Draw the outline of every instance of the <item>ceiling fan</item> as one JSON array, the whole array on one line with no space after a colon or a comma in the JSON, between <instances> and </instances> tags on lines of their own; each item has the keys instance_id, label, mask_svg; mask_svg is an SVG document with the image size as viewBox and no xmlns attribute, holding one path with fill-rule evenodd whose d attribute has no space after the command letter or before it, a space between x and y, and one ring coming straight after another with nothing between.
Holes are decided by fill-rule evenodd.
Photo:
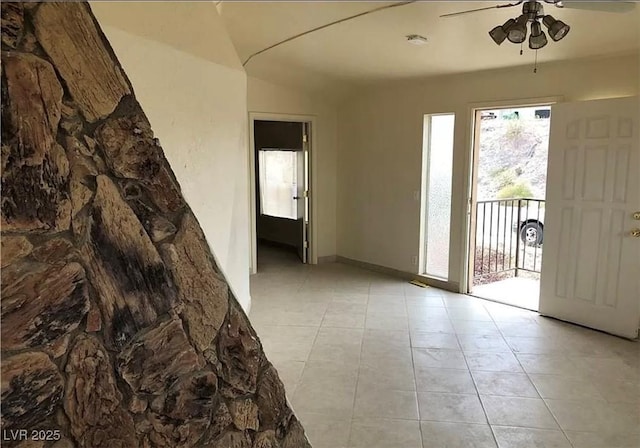
<instances>
[{"instance_id":1,"label":"ceiling fan","mask_svg":"<svg viewBox=\"0 0 640 448\"><path fill-rule=\"evenodd\" d=\"M608 12L616 12L621 13L630 11L635 8L635 3L626 1L612 1L606 2L558 0L522 0L515 2L468 10L441 15L440 17L452 17L492 9L508 8L522 5L522 13L519 17L507 20L504 24L494 27L488 34L498 46L506 40L520 45L527 39L527 25L530 25L529 48L536 50L544 47L548 43L546 35L542 29L542 24L546 27L552 40L558 41L564 38L570 30L570 26L550 15L545 15L543 4L549 4L558 8L569 9L577 9Z\"/></svg>"}]
</instances>

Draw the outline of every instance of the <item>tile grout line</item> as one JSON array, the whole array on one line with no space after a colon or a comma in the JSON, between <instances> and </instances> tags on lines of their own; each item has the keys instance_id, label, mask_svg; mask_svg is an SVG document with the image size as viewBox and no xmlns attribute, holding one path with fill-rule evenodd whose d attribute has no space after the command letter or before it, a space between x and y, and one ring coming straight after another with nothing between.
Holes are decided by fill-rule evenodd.
<instances>
[{"instance_id":1,"label":"tile grout line","mask_svg":"<svg viewBox=\"0 0 640 448\"><path fill-rule=\"evenodd\" d=\"M494 427L489 420L485 405L480 396L479 391L478 392L478 398L485 413L487 420L493 439L495 443L496 447L500 448L498 440L495 431ZM507 345L511 353L511 348L506 341L504 337L493 316L489 310L487 309L485 304L482 304L483 309L490 315L491 321L498 330L499 333ZM475 377L471 375L477 390L477 385ZM466 355L463 350L463 355L466 362ZM469 370L471 374L471 370L469 369Z\"/></svg>"},{"instance_id":2,"label":"tile grout line","mask_svg":"<svg viewBox=\"0 0 640 448\"><path fill-rule=\"evenodd\" d=\"M418 412L418 428L420 436L420 444L422 448L424 448L425 442L424 435L422 429L422 419L420 403L418 392L416 372L416 368L413 350L413 346L411 334L411 326L409 316L409 310L407 304L407 297L406 292L403 288L404 299L403 297L405 311L407 315L407 330L409 341L409 349L411 356L411 361L413 378L415 389L415 393L416 405Z\"/></svg>"},{"instance_id":3,"label":"tile grout line","mask_svg":"<svg viewBox=\"0 0 640 448\"><path fill-rule=\"evenodd\" d=\"M526 376L528 380L533 386L540 399L549 413L552 417L568 443L572 447L574 446L567 434L565 430L557 419L555 415L551 410L548 405L546 401L542 396L539 389L531 378L529 373L523 366L516 352L513 351L513 349L507 340L504 334L502 329L497 325L500 334L507 344L511 352L516 360L522 371ZM493 316L489 313L492 318L493 320Z\"/></svg>"},{"instance_id":4,"label":"tile grout line","mask_svg":"<svg viewBox=\"0 0 640 448\"><path fill-rule=\"evenodd\" d=\"M354 392L353 402L351 410L351 415L349 419L349 434L347 440L347 448L352 446L351 439L353 431L354 416L355 410L355 406L357 398L359 378L362 359L362 355L365 335L366 333L367 313L369 304L370 294L370 290L371 282L369 282L369 293L367 293L367 301L365 309L365 313L363 327L362 339L360 342L360 349L358 362L358 366L356 374L356 382Z\"/></svg>"},{"instance_id":5,"label":"tile grout line","mask_svg":"<svg viewBox=\"0 0 640 448\"><path fill-rule=\"evenodd\" d=\"M499 448L499 444L494 430L489 420L487 411L483 402L480 396L475 377L473 375L470 368L465 351L464 351L459 337L460 335L456 332L454 327L455 335L466 365L467 366L467 370L472 379L476 393L476 395L483 411L486 421L488 427L491 433L493 441L494 441L496 448ZM489 312L489 315L494 323L493 318ZM483 304L483 309L488 312L489 311L484 308ZM448 308L447 313L448 315Z\"/></svg>"}]
</instances>

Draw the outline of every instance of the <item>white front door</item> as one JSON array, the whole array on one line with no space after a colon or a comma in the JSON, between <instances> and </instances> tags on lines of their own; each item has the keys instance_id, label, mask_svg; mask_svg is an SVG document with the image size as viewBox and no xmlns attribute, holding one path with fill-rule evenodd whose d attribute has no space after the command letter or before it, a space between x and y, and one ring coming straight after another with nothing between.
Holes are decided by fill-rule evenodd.
<instances>
[{"instance_id":1,"label":"white front door","mask_svg":"<svg viewBox=\"0 0 640 448\"><path fill-rule=\"evenodd\" d=\"M633 237L634 229L640 229L640 221L633 217L640 209L640 151L639 120L640 98L633 97L559 104L552 106L548 167L548 178L544 238L545 256L542 264L540 310L541 314L580 324L629 338L637 338L640 320L640 237Z\"/></svg>"}]
</instances>

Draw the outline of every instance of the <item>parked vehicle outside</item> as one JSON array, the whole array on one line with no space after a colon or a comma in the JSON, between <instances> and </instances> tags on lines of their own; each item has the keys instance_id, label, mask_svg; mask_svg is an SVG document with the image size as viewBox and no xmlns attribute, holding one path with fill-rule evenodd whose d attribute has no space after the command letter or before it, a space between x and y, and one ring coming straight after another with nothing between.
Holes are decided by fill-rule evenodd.
<instances>
[{"instance_id":1,"label":"parked vehicle outside","mask_svg":"<svg viewBox=\"0 0 640 448\"><path fill-rule=\"evenodd\" d=\"M526 221L522 221L520 224L519 229L515 229L517 230L519 235L522 242L531 246L541 246L543 243L543 231L544 227L542 218L539 219L530 219Z\"/></svg>"},{"instance_id":2,"label":"parked vehicle outside","mask_svg":"<svg viewBox=\"0 0 640 448\"><path fill-rule=\"evenodd\" d=\"M488 111L483 111L481 114L481 119L493 119L497 118L497 116L494 112Z\"/></svg>"},{"instance_id":3,"label":"parked vehicle outside","mask_svg":"<svg viewBox=\"0 0 640 448\"><path fill-rule=\"evenodd\" d=\"M545 209L543 200L521 199L512 199L489 201L482 201L487 204L480 203L477 212L477 233L476 240L479 242L483 241L485 245L492 244L496 245L505 243L509 244L510 240L507 229L515 232L522 242L530 246L542 246L543 240ZM518 203L520 204L519 223L518 219Z\"/></svg>"},{"instance_id":4,"label":"parked vehicle outside","mask_svg":"<svg viewBox=\"0 0 640 448\"><path fill-rule=\"evenodd\" d=\"M542 201L525 209L525 211L521 210L521 220L516 227L514 222L514 231L517 232L522 242L530 246L542 246L543 242L544 220L545 212L544 201Z\"/></svg>"}]
</instances>

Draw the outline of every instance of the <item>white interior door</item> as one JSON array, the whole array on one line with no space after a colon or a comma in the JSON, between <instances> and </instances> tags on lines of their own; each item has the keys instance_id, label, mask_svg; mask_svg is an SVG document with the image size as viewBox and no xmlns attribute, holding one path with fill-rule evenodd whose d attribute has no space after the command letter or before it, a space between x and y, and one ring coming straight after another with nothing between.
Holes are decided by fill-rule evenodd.
<instances>
[{"instance_id":1,"label":"white interior door","mask_svg":"<svg viewBox=\"0 0 640 448\"><path fill-rule=\"evenodd\" d=\"M304 206L305 199L304 176L304 150L295 151L296 159L296 178L297 180L295 194L293 198L296 202L296 221L298 238L296 244L299 257L303 263L307 263L306 256Z\"/></svg>"},{"instance_id":2,"label":"white interior door","mask_svg":"<svg viewBox=\"0 0 640 448\"><path fill-rule=\"evenodd\" d=\"M302 131L302 150L296 152L297 186L295 198L297 202L297 217L299 228L300 239L298 243L298 254L303 263L308 263L308 229L307 225L308 221L308 175L308 150L309 142L308 143L309 134L308 129L309 125L303 122Z\"/></svg>"},{"instance_id":3,"label":"white interior door","mask_svg":"<svg viewBox=\"0 0 640 448\"><path fill-rule=\"evenodd\" d=\"M640 212L640 169L639 120L640 98L635 97L560 104L552 106L548 169L548 178L544 237L545 255L542 263L540 313L629 338L637 338L640 320L640 237L633 237L634 229L640 228L640 220L634 219L634 213Z\"/></svg>"}]
</instances>

